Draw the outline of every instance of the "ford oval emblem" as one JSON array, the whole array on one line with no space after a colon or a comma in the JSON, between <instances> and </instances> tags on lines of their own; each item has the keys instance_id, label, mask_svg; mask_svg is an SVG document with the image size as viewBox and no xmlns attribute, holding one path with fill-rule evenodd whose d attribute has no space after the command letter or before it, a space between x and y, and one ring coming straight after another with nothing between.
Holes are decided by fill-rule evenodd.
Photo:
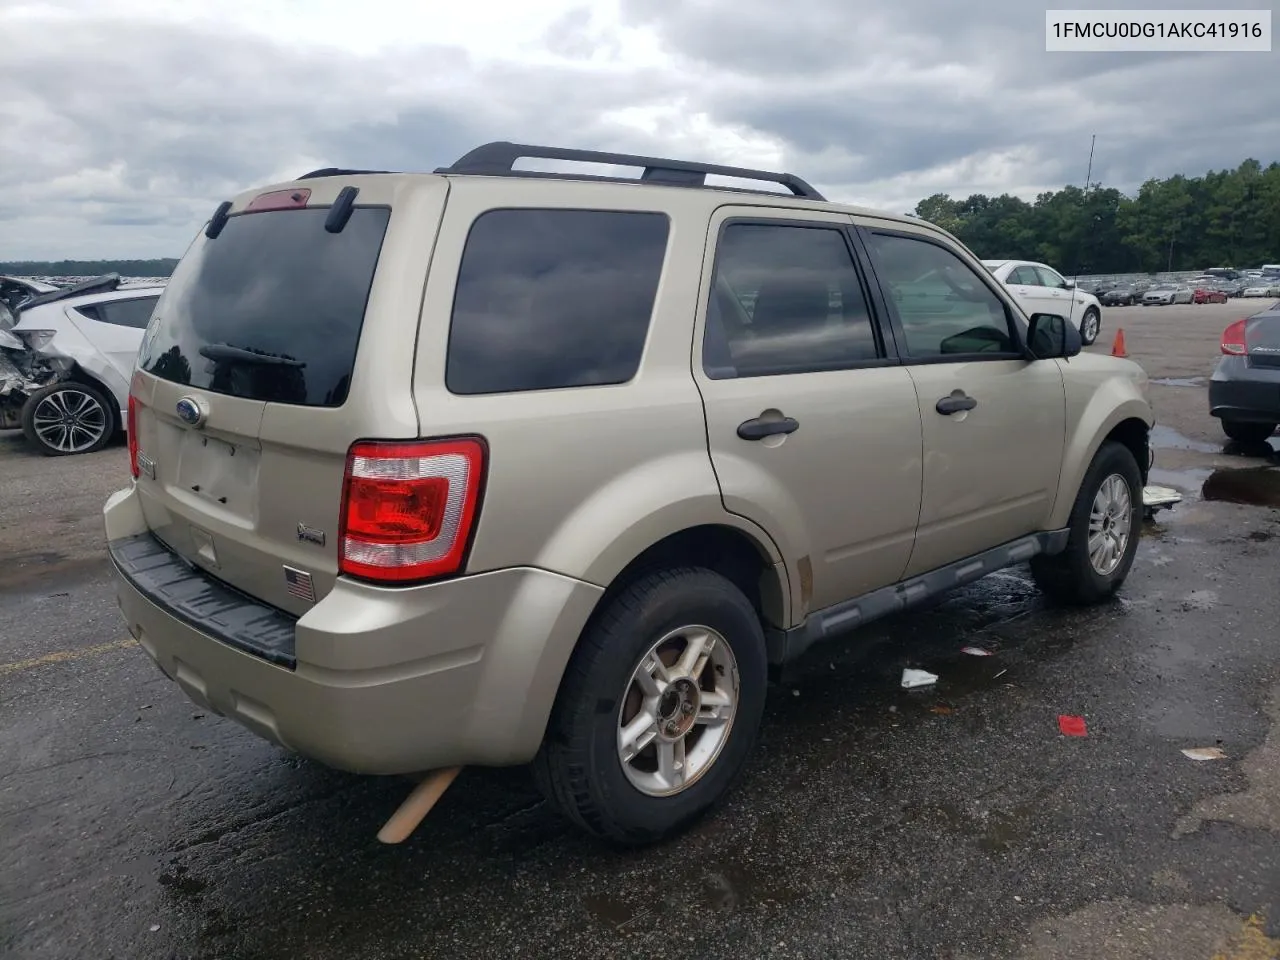
<instances>
[{"instance_id":1,"label":"ford oval emblem","mask_svg":"<svg viewBox=\"0 0 1280 960\"><path fill-rule=\"evenodd\" d=\"M207 416L206 412L198 401L192 397L185 397L176 402L176 413L183 422L191 426L196 427L203 425Z\"/></svg>"}]
</instances>

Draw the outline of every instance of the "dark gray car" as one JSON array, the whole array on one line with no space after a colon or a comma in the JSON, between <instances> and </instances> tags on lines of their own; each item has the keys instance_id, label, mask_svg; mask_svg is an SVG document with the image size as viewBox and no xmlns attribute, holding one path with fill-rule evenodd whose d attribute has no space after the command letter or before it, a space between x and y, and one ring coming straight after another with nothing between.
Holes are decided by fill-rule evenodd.
<instances>
[{"instance_id":1,"label":"dark gray car","mask_svg":"<svg viewBox=\"0 0 1280 960\"><path fill-rule=\"evenodd\" d=\"M1274 433L1280 421L1280 304L1273 304L1270 308L1226 327L1221 340L1222 357L1212 376L1209 387L1210 414L1221 420L1224 432L1231 438L1244 443L1262 443Z\"/></svg>"}]
</instances>

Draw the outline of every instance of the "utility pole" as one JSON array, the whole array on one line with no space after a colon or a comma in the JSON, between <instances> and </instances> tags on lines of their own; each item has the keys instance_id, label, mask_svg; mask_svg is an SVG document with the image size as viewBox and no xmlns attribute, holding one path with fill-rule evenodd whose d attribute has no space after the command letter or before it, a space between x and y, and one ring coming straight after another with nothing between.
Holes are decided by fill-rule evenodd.
<instances>
[{"instance_id":1,"label":"utility pole","mask_svg":"<svg viewBox=\"0 0 1280 960\"><path fill-rule=\"evenodd\" d=\"M1087 197L1091 181L1091 174L1094 151L1096 143L1096 133L1092 137L1085 183L1082 195L1082 213L1084 217L1088 217ZM1074 281L1078 283L1082 257L1081 254L1087 243L1088 233L1080 245L1081 249L1077 253L1076 267ZM1086 231L1090 227L1086 221Z\"/></svg>"},{"instance_id":2,"label":"utility pole","mask_svg":"<svg viewBox=\"0 0 1280 960\"><path fill-rule=\"evenodd\" d=\"M1083 192L1086 198L1091 182L1091 172L1094 153L1094 148L1096 144L1096 134L1091 135L1091 145L1085 184Z\"/></svg>"}]
</instances>

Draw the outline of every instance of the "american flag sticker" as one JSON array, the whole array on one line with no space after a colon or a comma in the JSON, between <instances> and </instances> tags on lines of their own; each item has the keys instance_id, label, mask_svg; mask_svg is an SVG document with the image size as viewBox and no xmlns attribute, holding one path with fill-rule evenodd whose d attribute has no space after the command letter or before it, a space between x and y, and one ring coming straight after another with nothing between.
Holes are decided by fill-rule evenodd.
<instances>
[{"instance_id":1,"label":"american flag sticker","mask_svg":"<svg viewBox=\"0 0 1280 960\"><path fill-rule=\"evenodd\" d=\"M307 602L314 603L316 598L311 574L286 565L283 568L287 586L287 590L290 595Z\"/></svg>"}]
</instances>

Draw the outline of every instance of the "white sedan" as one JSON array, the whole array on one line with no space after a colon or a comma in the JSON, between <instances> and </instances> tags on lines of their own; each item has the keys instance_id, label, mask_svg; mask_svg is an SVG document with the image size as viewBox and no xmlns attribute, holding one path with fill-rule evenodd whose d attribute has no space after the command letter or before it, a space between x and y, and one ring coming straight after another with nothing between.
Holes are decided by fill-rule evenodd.
<instances>
[{"instance_id":1,"label":"white sedan","mask_svg":"<svg viewBox=\"0 0 1280 960\"><path fill-rule=\"evenodd\" d=\"M1074 281L1067 280L1049 266L1036 262L1016 260L983 260L983 264L1010 292L1028 317L1035 312L1059 315L1078 325L1083 343L1089 345L1095 342L1101 330L1101 306L1097 297L1078 289Z\"/></svg>"},{"instance_id":2,"label":"white sedan","mask_svg":"<svg viewBox=\"0 0 1280 960\"><path fill-rule=\"evenodd\" d=\"M1241 296L1247 298L1266 298L1280 295L1280 280L1275 279L1254 280L1242 291Z\"/></svg>"},{"instance_id":3,"label":"white sedan","mask_svg":"<svg viewBox=\"0 0 1280 960\"><path fill-rule=\"evenodd\" d=\"M1141 302L1145 305L1170 305L1178 303L1192 303L1194 298L1194 292L1189 286L1172 283L1164 282L1154 284L1144 294Z\"/></svg>"},{"instance_id":4,"label":"white sedan","mask_svg":"<svg viewBox=\"0 0 1280 960\"><path fill-rule=\"evenodd\" d=\"M125 413L131 376L145 329L164 286L118 286L118 277L112 282L99 284L92 292L79 292L72 288L38 296L21 307L16 324L0 338L0 426L21 426L26 438L44 455L55 456L93 452L105 446L116 433L126 430Z\"/></svg>"}]
</instances>

